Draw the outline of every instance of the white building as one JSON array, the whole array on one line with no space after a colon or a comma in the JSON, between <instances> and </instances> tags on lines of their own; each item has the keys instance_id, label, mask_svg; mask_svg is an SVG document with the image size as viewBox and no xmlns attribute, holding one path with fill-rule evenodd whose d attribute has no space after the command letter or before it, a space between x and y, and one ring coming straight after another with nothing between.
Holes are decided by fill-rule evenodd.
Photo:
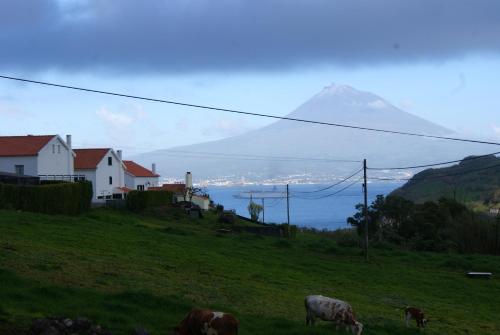
<instances>
[{"instance_id":1,"label":"white building","mask_svg":"<svg viewBox=\"0 0 500 335\"><path fill-rule=\"evenodd\" d=\"M156 172L156 168L155 164L152 164L152 169L150 170L140 165L133 161L128 160L124 160L123 162L126 168L125 173L125 186L130 189L143 191L147 190L151 187L157 187L159 183L159 176Z\"/></svg>"},{"instance_id":2,"label":"white building","mask_svg":"<svg viewBox=\"0 0 500 335\"><path fill-rule=\"evenodd\" d=\"M44 135L40 136L30 135L25 136L0 136L0 171L14 173L20 175L41 176L42 179L66 179L71 180L74 174L74 170L73 166L75 154L71 147L71 135L67 135L66 142L57 135Z\"/></svg>"},{"instance_id":3,"label":"white building","mask_svg":"<svg viewBox=\"0 0 500 335\"><path fill-rule=\"evenodd\" d=\"M93 185L93 202L103 202L109 199L122 199L128 190L125 186L124 174L125 168L121 156L121 150L115 151L109 148L94 148L92 149L75 149L76 156L74 165L75 173L85 175L87 181L91 181Z\"/></svg>"},{"instance_id":4,"label":"white building","mask_svg":"<svg viewBox=\"0 0 500 335\"><path fill-rule=\"evenodd\" d=\"M161 186L152 188L152 190L160 190L169 191L174 193L174 199L176 202L189 201L204 210L208 210L210 206L210 199L208 195L197 194L193 194L196 188L193 187L192 178L191 172L187 172L185 176L185 183L164 184Z\"/></svg>"}]
</instances>

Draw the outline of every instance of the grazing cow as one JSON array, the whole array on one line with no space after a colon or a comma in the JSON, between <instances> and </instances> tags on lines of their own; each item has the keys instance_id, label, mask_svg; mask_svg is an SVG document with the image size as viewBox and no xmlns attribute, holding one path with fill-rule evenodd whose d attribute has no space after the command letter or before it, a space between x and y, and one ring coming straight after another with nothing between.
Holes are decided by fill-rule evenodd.
<instances>
[{"instance_id":1,"label":"grazing cow","mask_svg":"<svg viewBox=\"0 0 500 335\"><path fill-rule=\"evenodd\" d=\"M409 326L409 322L411 319L415 319L418 328L419 327L425 327L428 321L425 317L425 316L422 310L417 308L409 306L405 308L405 319L407 328Z\"/></svg>"},{"instance_id":2,"label":"grazing cow","mask_svg":"<svg viewBox=\"0 0 500 335\"><path fill-rule=\"evenodd\" d=\"M209 310L193 309L186 316L177 327L174 328L174 335L238 335L238 327L239 321L231 315L226 313L213 311Z\"/></svg>"},{"instance_id":3,"label":"grazing cow","mask_svg":"<svg viewBox=\"0 0 500 335\"><path fill-rule=\"evenodd\" d=\"M355 315L351 306L346 302L340 300L319 295L310 295L305 298L306 318L306 325L314 325L316 316L322 320L335 322L337 329L341 326L344 326L354 334L359 335L362 333L363 328L363 324L359 322L355 319Z\"/></svg>"}]
</instances>

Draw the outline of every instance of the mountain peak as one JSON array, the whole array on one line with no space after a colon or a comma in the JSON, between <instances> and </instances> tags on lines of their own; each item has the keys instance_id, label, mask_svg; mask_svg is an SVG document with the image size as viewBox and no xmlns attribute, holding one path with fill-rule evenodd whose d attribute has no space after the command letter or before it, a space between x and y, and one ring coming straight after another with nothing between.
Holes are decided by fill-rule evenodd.
<instances>
[{"instance_id":1,"label":"mountain peak","mask_svg":"<svg viewBox=\"0 0 500 335\"><path fill-rule=\"evenodd\" d=\"M317 95L323 96L321 95L333 95L351 93L358 93L358 91L352 87L348 85L341 85L333 83L332 84L325 86L321 92Z\"/></svg>"}]
</instances>

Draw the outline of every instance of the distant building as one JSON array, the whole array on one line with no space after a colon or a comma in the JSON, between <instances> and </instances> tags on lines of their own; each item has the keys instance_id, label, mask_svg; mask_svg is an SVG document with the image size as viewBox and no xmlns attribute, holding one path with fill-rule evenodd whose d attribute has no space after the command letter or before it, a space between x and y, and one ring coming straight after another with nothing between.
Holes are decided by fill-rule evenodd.
<instances>
[{"instance_id":1,"label":"distant building","mask_svg":"<svg viewBox=\"0 0 500 335\"><path fill-rule=\"evenodd\" d=\"M133 161L128 160L124 160L123 162L126 168L125 173L125 187L135 190L140 190L142 191L147 190L151 187L157 187L159 183L159 177L161 176L156 173L156 168L155 164L152 164L152 169L150 170L140 165Z\"/></svg>"},{"instance_id":2,"label":"distant building","mask_svg":"<svg viewBox=\"0 0 500 335\"><path fill-rule=\"evenodd\" d=\"M73 180L74 172L74 161L75 153L71 147L71 135L67 135L66 142L57 135L28 135L26 136L0 136L0 171L11 173L18 175L38 176L42 179L58 179Z\"/></svg>"},{"instance_id":3,"label":"distant building","mask_svg":"<svg viewBox=\"0 0 500 335\"><path fill-rule=\"evenodd\" d=\"M112 199L123 199L129 190L125 185L125 176L124 178L125 167L122 161L122 155L121 150L115 151L110 148L94 148L90 149L75 149L76 156L75 160L74 169L77 174L85 175L86 179L92 182L94 195L93 202L103 202Z\"/></svg>"},{"instance_id":4,"label":"distant building","mask_svg":"<svg viewBox=\"0 0 500 335\"><path fill-rule=\"evenodd\" d=\"M162 190L169 191L174 193L174 200L177 202L186 201L190 201L204 210L208 210L210 205L210 198L206 195L195 194L191 195L193 188L192 180L192 176L191 172L187 172L185 178L185 183L163 184L162 186L150 188L150 190Z\"/></svg>"}]
</instances>

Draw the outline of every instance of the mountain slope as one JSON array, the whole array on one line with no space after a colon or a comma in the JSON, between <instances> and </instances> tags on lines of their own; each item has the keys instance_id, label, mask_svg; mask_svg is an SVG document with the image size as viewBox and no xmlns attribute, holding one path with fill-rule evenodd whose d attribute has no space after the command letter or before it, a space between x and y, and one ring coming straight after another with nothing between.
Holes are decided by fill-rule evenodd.
<instances>
[{"instance_id":1,"label":"mountain slope","mask_svg":"<svg viewBox=\"0 0 500 335\"><path fill-rule=\"evenodd\" d=\"M392 192L391 195L400 196L418 203L437 200L442 197L453 198L459 201L466 202L482 202L491 205L500 203L500 158L491 155L479 158L468 157L463 160L459 164L444 168L434 169L427 169L417 174L409 181L406 184Z\"/></svg>"},{"instance_id":2,"label":"mountain slope","mask_svg":"<svg viewBox=\"0 0 500 335\"><path fill-rule=\"evenodd\" d=\"M322 162L318 161L249 159L244 157L236 159L232 155L248 155L353 160L367 159L370 166L380 166L425 163L460 157L470 154L486 153L488 148L484 146L380 133L314 124L280 120L268 126L237 136L220 140L147 153L134 158L147 164L156 162L163 176L181 176L184 171L193 171L195 177L243 177L260 179L297 174L309 174L317 177L324 176L342 175L358 167L360 163ZM288 117L327 122L420 133L426 134L455 136L452 131L406 112L402 111L378 96L371 93L359 91L349 86L332 86L327 87L288 115ZM198 153L222 153L224 157L204 154Z\"/></svg>"}]
</instances>

